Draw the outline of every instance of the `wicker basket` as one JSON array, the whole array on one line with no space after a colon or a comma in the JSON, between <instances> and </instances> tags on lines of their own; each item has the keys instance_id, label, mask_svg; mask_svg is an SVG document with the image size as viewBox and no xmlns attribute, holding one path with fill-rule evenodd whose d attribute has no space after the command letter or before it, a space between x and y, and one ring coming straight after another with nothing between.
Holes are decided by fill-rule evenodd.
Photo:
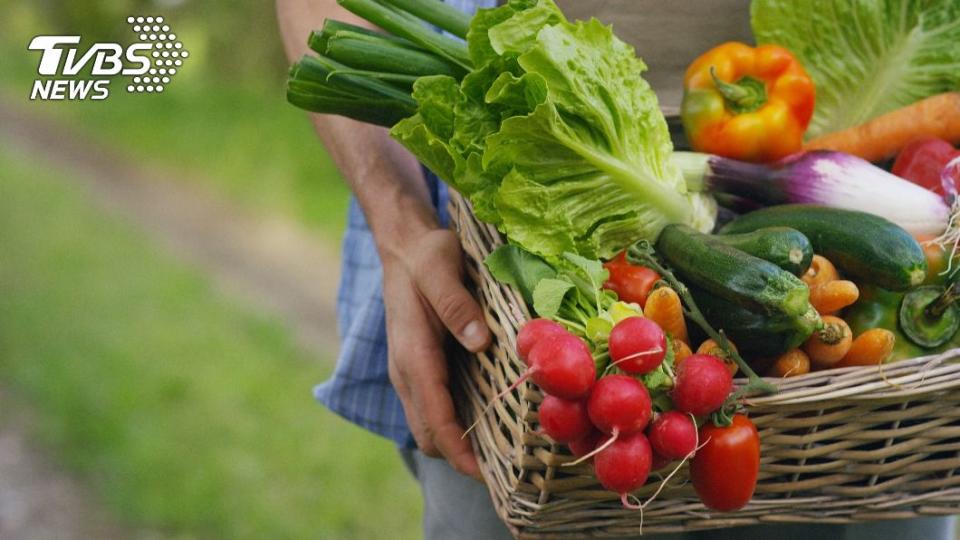
<instances>
[{"instance_id":1,"label":"wicker basket","mask_svg":"<svg viewBox=\"0 0 960 540\"><path fill-rule=\"evenodd\" d=\"M534 385L525 383L485 413L473 432L473 442L498 514L519 538L602 538L780 522L838 523L960 513L960 395L960 348L942 354L899 362L878 368L851 368L823 371L775 382L781 387L776 395L753 400L747 411L761 433L762 453L760 476L753 501L735 513L712 513L700 504L682 469L643 513L622 508L617 496L604 490L593 475L590 464L559 467L573 458L566 449L537 434L537 406L542 396ZM465 421L471 424L493 396L516 380L525 367L515 354L516 330L529 315L518 291L496 282L481 262L503 240L494 227L477 222L464 198L451 193L451 217L467 254L467 268L495 338L489 351L469 357L454 370L458 408ZM654 474L636 496L645 501L661 483Z\"/></svg>"}]
</instances>

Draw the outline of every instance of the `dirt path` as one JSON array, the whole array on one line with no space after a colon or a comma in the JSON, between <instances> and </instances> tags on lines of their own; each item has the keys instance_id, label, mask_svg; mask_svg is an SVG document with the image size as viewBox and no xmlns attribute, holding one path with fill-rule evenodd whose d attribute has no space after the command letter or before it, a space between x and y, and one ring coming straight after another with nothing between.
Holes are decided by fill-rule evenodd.
<instances>
[{"instance_id":1,"label":"dirt path","mask_svg":"<svg viewBox=\"0 0 960 540\"><path fill-rule=\"evenodd\" d=\"M290 222L254 216L200 188L200 182L171 180L159 171L148 171L115 152L92 143L64 125L39 118L0 100L0 144L14 153L64 171L64 182L80 182L102 208L124 217L178 257L206 272L226 294L236 297L259 311L284 319L303 348L326 360L333 359L337 344L334 308L339 256L336 247ZM98 506L96 499L80 482L58 467L52 459L28 438L29 412L15 407L0 385L0 540L159 538L163 535L126 528Z\"/></svg>"}]
</instances>

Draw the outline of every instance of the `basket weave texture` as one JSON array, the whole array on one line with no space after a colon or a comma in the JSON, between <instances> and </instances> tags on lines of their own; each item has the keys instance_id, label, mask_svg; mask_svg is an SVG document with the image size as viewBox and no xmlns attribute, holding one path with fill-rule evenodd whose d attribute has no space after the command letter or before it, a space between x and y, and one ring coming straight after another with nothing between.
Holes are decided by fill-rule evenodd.
<instances>
[{"instance_id":1,"label":"basket weave texture","mask_svg":"<svg viewBox=\"0 0 960 540\"><path fill-rule=\"evenodd\" d=\"M711 512L700 503L688 482L685 466L642 512L623 508L617 496L601 488L588 463L561 467L573 459L568 450L537 433L537 406L543 396L534 384L525 382L483 414L485 403L520 377L525 367L515 354L517 330L530 316L518 291L495 281L481 261L504 240L494 227L477 221L463 197L451 192L451 218L466 252L467 270L495 339L488 351L464 358L453 371L459 413L468 424L482 415L471 437L497 512L518 538L609 538L779 522L839 523L960 513L960 361L960 349L883 366L836 369L775 381L781 391L774 395L751 400L746 411L759 430L762 444L760 476L754 498L744 509L729 513ZM653 473L646 486L634 494L645 502L659 486L662 479Z\"/></svg>"}]
</instances>

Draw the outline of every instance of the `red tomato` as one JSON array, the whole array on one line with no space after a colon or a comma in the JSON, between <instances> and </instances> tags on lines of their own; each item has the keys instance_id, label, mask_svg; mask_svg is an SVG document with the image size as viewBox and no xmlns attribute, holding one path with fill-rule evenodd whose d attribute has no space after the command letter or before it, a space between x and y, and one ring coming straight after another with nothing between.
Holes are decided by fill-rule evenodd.
<instances>
[{"instance_id":1,"label":"red tomato","mask_svg":"<svg viewBox=\"0 0 960 540\"><path fill-rule=\"evenodd\" d=\"M616 292L621 301L636 303L642 307L645 306L646 300L654 285L660 278L659 274L653 270L646 267L630 264L626 260L624 252L603 265L609 271L609 278L602 287Z\"/></svg>"},{"instance_id":2,"label":"red tomato","mask_svg":"<svg viewBox=\"0 0 960 540\"><path fill-rule=\"evenodd\" d=\"M760 461L760 441L756 427L745 415L738 414L733 417L732 425L725 427L718 427L709 422L700 429L699 441L704 446L697 451L692 461L690 472L693 485L704 506L719 511L732 511L744 507L752 498L758 477Z\"/></svg>"},{"instance_id":3,"label":"red tomato","mask_svg":"<svg viewBox=\"0 0 960 540\"><path fill-rule=\"evenodd\" d=\"M950 143L941 139L930 137L914 140L905 147L897 157L892 169L893 174L909 180L942 196L945 194L941 181L941 173L947 163L960 155L960 151L956 150Z\"/></svg>"}]
</instances>

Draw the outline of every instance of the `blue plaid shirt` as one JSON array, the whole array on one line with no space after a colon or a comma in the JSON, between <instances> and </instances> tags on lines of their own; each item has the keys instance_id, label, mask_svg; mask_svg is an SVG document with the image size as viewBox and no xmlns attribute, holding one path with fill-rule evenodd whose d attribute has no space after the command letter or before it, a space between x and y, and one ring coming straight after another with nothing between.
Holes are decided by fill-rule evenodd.
<instances>
[{"instance_id":1,"label":"blue plaid shirt","mask_svg":"<svg viewBox=\"0 0 960 540\"><path fill-rule=\"evenodd\" d=\"M355 199L351 198L348 216L348 227L343 241L342 254L342 271L337 304L338 330L341 342L341 347L334 372L330 379L317 386L314 391L315 397L328 408L350 421L405 446L415 445L405 419L400 401L388 378L385 318L382 269L373 238L361 209ZM447 189L432 173L425 171L425 178L441 222L446 225ZM471 13L482 7L490 7L496 4L495 0L446 0L465 12Z\"/></svg>"}]
</instances>

